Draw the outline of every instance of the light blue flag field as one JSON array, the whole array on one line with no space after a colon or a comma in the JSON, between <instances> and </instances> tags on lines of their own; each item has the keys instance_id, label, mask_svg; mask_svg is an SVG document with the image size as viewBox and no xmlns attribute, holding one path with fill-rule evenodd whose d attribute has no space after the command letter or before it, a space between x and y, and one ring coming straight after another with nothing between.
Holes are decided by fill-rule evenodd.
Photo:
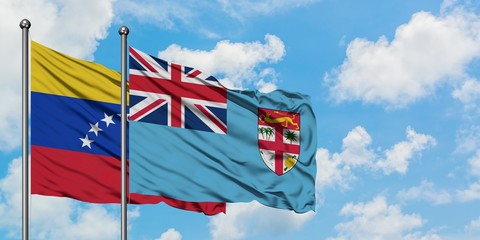
<instances>
[{"instance_id":1,"label":"light blue flag field","mask_svg":"<svg viewBox=\"0 0 480 240\"><path fill-rule=\"evenodd\" d=\"M302 94L279 90L268 93L253 91L231 90L224 87L213 77L206 75L199 70L177 64L167 62L131 48L130 55L129 157L130 161L130 192L135 193L165 196L185 201L204 202L249 202L255 200L267 206L283 209L289 209L299 213L315 210L316 142L316 122L309 97Z\"/></svg>"}]
</instances>

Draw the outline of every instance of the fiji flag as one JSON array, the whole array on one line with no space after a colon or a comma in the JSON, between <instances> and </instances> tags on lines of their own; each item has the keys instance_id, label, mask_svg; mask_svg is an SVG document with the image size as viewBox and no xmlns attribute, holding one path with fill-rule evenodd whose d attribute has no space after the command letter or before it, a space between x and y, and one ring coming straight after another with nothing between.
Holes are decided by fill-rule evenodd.
<instances>
[{"instance_id":1,"label":"fiji flag","mask_svg":"<svg viewBox=\"0 0 480 240\"><path fill-rule=\"evenodd\" d=\"M214 78L196 69L165 61L131 48L130 53L130 180L131 192L164 196L187 201L249 202L255 200L265 205L277 208L293 210L297 212L306 212L315 208L316 144L316 123L308 95L279 90L266 94L255 91L230 90L224 87Z\"/></svg>"}]
</instances>

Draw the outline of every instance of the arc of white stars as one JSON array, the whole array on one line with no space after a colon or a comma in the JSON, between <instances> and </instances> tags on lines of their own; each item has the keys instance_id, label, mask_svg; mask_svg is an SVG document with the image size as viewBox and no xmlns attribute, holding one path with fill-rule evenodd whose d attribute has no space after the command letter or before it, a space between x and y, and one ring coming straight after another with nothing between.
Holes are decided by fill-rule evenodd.
<instances>
[{"instance_id":1,"label":"arc of white stars","mask_svg":"<svg viewBox=\"0 0 480 240\"><path fill-rule=\"evenodd\" d=\"M94 132L96 136L98 136L98 132L103 131L98 125L98 122L94 124L90 123L89 124L91 128L89 131L90 132Z\"/></svg>"},{"instance_id":2,"label":"arc of white stars","mask_svg":"<svg viewBox=\"0 0 480 240\"><path fill-rule=\"evenodd\" d=\"M90 130L87 132L92 132L96 135L94 136L98 136L99 132L103 131L104 130L99 127L99 122L94 123L96 124L89 123L90 127ZM99 121L105 122L105 123L107 127L108 128L110 124L115 124L115 121L114 123L113 119L115 115L107 115L104 111L104 118ZM84 137L86 138L79 138L82 142L82 148L85 147L92 149L91 144L92 142L93 144L94 140L88 138L88 134ZM122 115L120 114L116 114L120 116Z\"/></svg>"},{"instance_id":3,"label":"arc of white stars","mask_svg":"<svg viewBox=\"0 0 480 240\"><path fill-rule=\"evenodd\" d=\"M95 141L90 139L89 140L88 135L86 135L85 138L79 138L82 142L82 148L86 146L91 149L91 143L92 143Z\"/></svg>"}]
</instances>

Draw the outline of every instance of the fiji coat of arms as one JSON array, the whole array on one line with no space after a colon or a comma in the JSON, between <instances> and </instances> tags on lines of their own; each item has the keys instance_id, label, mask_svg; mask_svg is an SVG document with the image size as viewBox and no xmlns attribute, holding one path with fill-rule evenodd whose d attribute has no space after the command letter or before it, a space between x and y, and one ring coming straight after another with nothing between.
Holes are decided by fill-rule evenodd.
<instances>
[{"instance_id":1,"label":"fiji coat of arms","mask_svg":"<svg viewBox=\"0 0 480 240\"><path fill-rule=\"evenodd\" d=\"M266 165L275 173L280 176L294 168L298 160L300 152L300 115L297 113L287 112L276 110L262 108L258 108L258 143L260 154Z\"/></svg>"}]
</instances>

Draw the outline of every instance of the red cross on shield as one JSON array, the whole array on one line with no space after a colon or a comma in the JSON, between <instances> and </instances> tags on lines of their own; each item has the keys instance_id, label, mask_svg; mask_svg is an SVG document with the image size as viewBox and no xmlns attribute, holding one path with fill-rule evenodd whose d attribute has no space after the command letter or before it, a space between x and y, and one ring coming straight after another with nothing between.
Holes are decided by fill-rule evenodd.
<instances>
[{"instance_id":1,"label":"red cross on shield","mask_svg":"<svg viewBox=\"0 0 480 240\"><path fill-rule=\"evenodd\" d=\"M288 112L270 109L260 108L258 110L258 143L260 154L266 165L275 173L280 176L293 169L299 159L300 149L300 116L298 113Z\"/></svg>"}]
</instances>

